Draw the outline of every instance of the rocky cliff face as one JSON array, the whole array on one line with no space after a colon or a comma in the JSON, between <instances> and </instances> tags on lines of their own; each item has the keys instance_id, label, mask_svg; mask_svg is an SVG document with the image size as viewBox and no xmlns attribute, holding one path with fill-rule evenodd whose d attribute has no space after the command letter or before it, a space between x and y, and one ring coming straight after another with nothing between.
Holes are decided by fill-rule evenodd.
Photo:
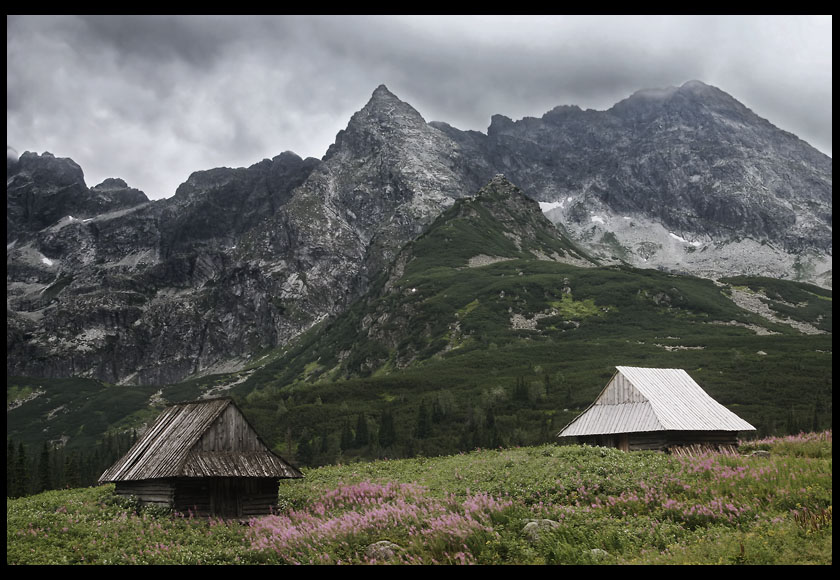
<instances>
[{"instance_id":1,"label":"rocky cliff face","mask_svg":"<svg viewBox=\"0 0 840 580\"><path fill-rule=\"evenodd\" d=\"M28 217L15 223L18 236L7 244L7 372L40 376L90 376L111 382L168 383L192 374L232 368L258 350L275 346L309 327L322 304L286 305L298 268L286 266L296 255L287 235L272 254L262 255L252 240L270 217L274 219L295 189L320 162L287 153L244 169L218 169L193 174L172 198L155 202L127 203L139 200L121 180L109 180L88 190L80 171L70 174L50 171L57 165L65 171L75 163L25 153L26 171L10 166L9 184L28 183L25 193L14 198L28 201L17 206L47 208L53 213L13 210L11 193L9 221L20 215ZM58 182L72 197L56 209L50 203ZM39 172L52 176L43 189L38 180L25 181ZM124 203L91 207L102 196ZM39 230L40 222L56 220Z\"/></svg>"},{"instance_id":2,"label":"rocky cliff face","mask_svg":"<svg viewBox=\"0 0 840 580\"><path fill-rule=\"evenodd\" d=\"M87 188L81 168L70 160L29 153L7 163L7 373L38 376L89 376L112 382L161 384L191 376L238 369L259 351L284 344L327 317L338 314L367 289L373 277L457 199L469 196L502 172L541 206L548 217L586 250L610 259L710 275L745 273L794 277L830 285L831 235L831 160L792 136L775 128L720 91L695 82L674 90L641 91L603 113L560 106L540 118L517 121L494 115L487 134L461 131L443 123L427 123L417 111L380 85L320 161L287 152L245 168L221 168L193 173L172 198L153 202L118 178Z\"/></svg>"}]
</instances>

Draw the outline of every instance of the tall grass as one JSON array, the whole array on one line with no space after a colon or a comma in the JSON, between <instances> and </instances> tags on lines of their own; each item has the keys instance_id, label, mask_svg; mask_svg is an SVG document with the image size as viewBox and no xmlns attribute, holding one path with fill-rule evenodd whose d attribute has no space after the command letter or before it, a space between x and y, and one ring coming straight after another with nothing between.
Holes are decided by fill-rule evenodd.
<instances>
[{"instance_id":1,"label":"tall grass","mask_svg":"<svg viewBox=\"0 0 840 580\"><path fill-rule=\"evenodd\" d=\"M115 498L112 486L47 492L35 496L7 501L7 564L257 564L686 564L832 564L832 440L829 432L743 442L741 455L713 453L676 457L653 452L623 452L599 447L550 445L476 451L443 457L390 460L325 467L306 471L306 479L280 482L279 513L242 523L154 512ZM391 555L369 551L371 544L390 541Z\"/></svg>"}]
</instances>

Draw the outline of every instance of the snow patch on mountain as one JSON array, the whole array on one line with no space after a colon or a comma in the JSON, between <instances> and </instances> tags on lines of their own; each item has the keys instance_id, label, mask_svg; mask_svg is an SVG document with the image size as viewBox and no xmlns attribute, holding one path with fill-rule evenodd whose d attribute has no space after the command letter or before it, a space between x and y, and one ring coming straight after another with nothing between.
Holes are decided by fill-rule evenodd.
<instances>
[{"instance_id":1,"label":"snow patch on mountain","mask_svg":"<svg viewBox=\"0 0 840 580\"><path fill-rule=\"evenodd\" d=\"M696 241L689 241L678 235L673 233L674 232L669 232L669 235L675 239L683 243L689 244L696 247L699 247L703 245L702 242Z\"/></svg>"},{"instance_id":2,"label":"snow patch on mountain","mask_svg":"<svg viewBox=\"0 0 840 580\"><path fill-rule=\"evenodd\" d=\"M716 279L736 274L767 276L791 280L796 273L805 274L812 279L825 279L830 286L832 265L831 257L815 252L804 252L794 255L775 245L748 237L729 238L715 237L707 233L686 231L678 235L654 219L640 215L618 215L605 206L592 199L577 201L590 207L588 220L576 221L574 216L575 206L553 205L545 214L554 224L566 231L587 251L608 263L623 262L636 267L649 268L654 264L661 270Z\"/></svg>"}]
</instances>

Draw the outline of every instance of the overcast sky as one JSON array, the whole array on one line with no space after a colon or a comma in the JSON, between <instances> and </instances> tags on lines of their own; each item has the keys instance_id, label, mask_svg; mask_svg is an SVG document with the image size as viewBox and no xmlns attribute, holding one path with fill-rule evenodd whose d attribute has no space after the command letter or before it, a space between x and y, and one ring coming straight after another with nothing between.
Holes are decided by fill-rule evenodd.
<instances>
[{"instance_id":1,"label":"overcast sky","mask_svg":"<svg viewBox=\"0 0 840 580\"><path fill-rule=\"evenodd\" d=\"M444 121L458 128L485 132L494 113L516 119L540 115L561 104L603 110L640 89L677 86L693 78L720 88L781 129L788 130L830 156L832 145L832 17L820 16L7 16L7 150L14 155L29 151L71 158L82 167L88 187L117 176L154 198L170 197L193 171L221 167L245 167L289 150L303 157L321 157L354 112L364 106L379 83L419 111L427 121Z\"/></svg>"}]
</instances>

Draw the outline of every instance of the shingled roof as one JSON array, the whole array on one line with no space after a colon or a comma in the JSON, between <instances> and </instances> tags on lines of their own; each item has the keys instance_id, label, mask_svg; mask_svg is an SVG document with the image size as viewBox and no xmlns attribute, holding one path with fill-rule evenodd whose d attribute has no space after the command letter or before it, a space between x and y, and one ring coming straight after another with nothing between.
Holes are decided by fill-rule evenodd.
<instances>
[{"instance_id":1,"label":"shingled roof","mask_svg":"<svg viewBox=\"0 0 840 580\"><path fill-rule=\"evenodd\" d=\"M709 396L684 370L617 366L617 371L596 399L586 410L567 425L557 436L564 437L659 431L747 431L755 428Z\"/></svg>"},{"instance_id":2,"label":"shingled roof","mask_svg":"<svg viewBox=\"0 0 840 580\"><path fill-rule=\"evenodd\" d=\"M302 473L273 452L260 438L230 397L177 404L167 407L124 456L102 474L98 483L181 477L252 477L301 478ZM234 427L236 434L227 433L233 429L219 429L223 415Z\"/></svg>"}]
</instances>

